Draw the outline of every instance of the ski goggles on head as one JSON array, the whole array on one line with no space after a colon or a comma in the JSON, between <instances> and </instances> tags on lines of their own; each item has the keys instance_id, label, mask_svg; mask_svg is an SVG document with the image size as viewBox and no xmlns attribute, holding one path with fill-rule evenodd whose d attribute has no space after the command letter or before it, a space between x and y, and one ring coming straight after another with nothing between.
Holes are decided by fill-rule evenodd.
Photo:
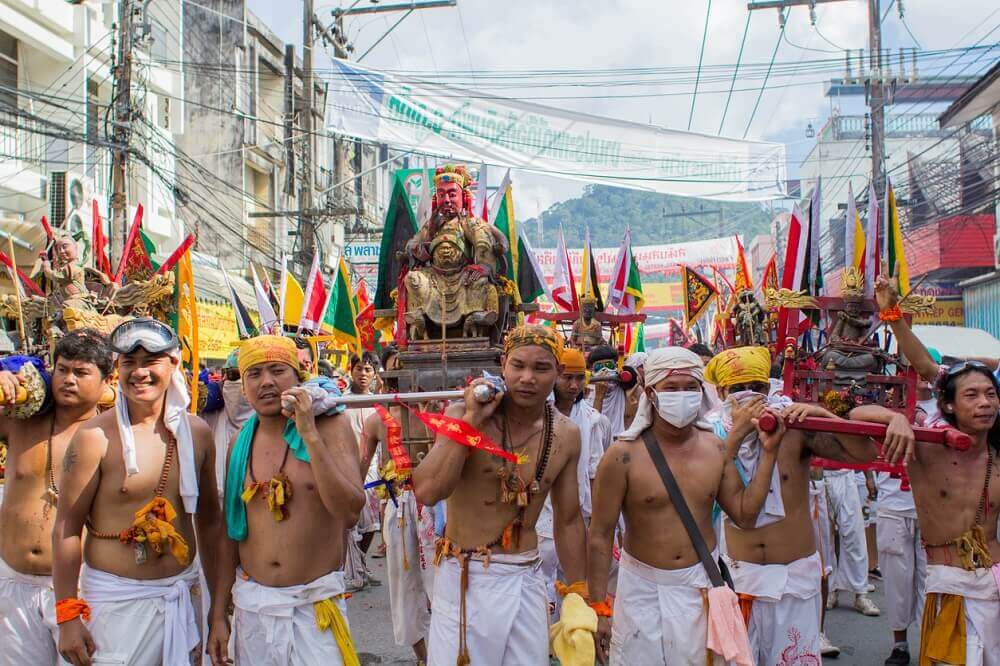
<instances>
[{"instance_id":1,"label":"ski goggles on head","mask_svg":"<svg viewBox=\"0 0 1000 666\"><path fill-rule=\"evenodd\" d=\"M127 354L133 352L140 347L149 353L156 354L173 350L179 348L179 340L171 328L159 321L151 318L138 318L123 322L112 331L109 337L110 347L119 354Z\"/></svg>"}]
</instances>

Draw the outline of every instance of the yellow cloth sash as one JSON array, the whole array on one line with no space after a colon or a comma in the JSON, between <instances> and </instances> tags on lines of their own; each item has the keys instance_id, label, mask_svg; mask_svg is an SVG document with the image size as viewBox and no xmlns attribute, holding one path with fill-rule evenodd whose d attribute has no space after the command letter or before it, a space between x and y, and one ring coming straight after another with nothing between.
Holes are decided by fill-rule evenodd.
<instances>
[{"instance_id":1,"label":"yellow cloth sash","mask_svg":"<svg viewBox=\"0 0 1000 666\"><path fill-rule=\"evenodd\" d=\"M322 600L314 603L314 609L317 627L321 632L329 629L332 633L340 650L344 666L360 666L360 662L358 657L345 619L334 600L344 595L338 595L338 597Z\"/></svg>"},{"instance_id":2,"label":"yellow cloth sash","mask_svg":"<svg viewBox=\"0 0 1000 666\"><path fill-rule=\"evenodd\" d=\"M594 610L590 608L579 594L573 592L565 595L562 603L560 620L549 628L550 648L563 666L590 666L594 664L596 651L594 637L598 623L598 618Z\"/></svg>"},{"instance_id":3,"label":"yellow cloth sash","mask_svg":"<svg viewBox=\"0 0 1000 666\"><path fill-rule=\"evenodd\" d=\"M243 491L241 498L244 503L249 503L259 490L263 492L270 512L275 521L279 522L288 517L287 501L292 498L292 486L290 480L283 474L278 474L268 481L252 483Z\"/></svg>"},{"instance_id":4,"label":"yellow cloth sash","mask_svg":"<svg viewBox=\"0 0 1000 666\"><path fill-rule=\"evenodd\" d=\"M963 597L951 594L929 592L926 596L921 627L921 639L919 661L919 666L931 666L938 662L959 665L966 665L966 622Z\"/></svg>"},{"instance_id":5,"label":"yellow cloth sash","mask_svg":"<svg viewBox=\"0 0 1000 666\"><path fill-rule=\"evenodd\" d=\"M122 540L144 543L156 553L162 555L165 547L169 547L171 553L180 564L185 565L190 563L189 547L184 539L172 524L177 515L175 510L167 499L160 497L156 497L135 513L135 519L132 525L124 534L128 538Z\"/></svg>"}]
</instances>

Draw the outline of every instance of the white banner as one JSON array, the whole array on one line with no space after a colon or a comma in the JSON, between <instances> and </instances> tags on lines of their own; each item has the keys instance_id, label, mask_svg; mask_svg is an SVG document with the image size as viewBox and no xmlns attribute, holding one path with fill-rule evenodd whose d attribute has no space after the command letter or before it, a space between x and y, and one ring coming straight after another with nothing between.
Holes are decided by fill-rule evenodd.
<instances>
[{"instance_id":1,"label":"white banner","mask_svg":"<svg viewBox=\"0 0 1000 666\"><path fill-rule=\"evenodd\" d=\"M756 201L784 197L785 153L784 144L740 140L664 128L584 114L429 82L416 77L398 76L336 60L337 72L332 73L328 91L328 128L334 132L471 163L486 163L600 183L677 195L732 201Z\"/></svg>"},{"instance_id":2,"label":"white banner","mask_svg":"<svg viewBox=\"0 0 1000 666\"><path fill-rule=\"evenodd\" d=\"M680 264L685 264L695 268L713 266L720 270L732 269L735 265L736 247L734 236L672 244L637 246L632 247L633 255L641 273L660 273L676 271ZM594 253L603 284L611 274L619 248L594 248ZM552 248L536 249L534 254L546 277L552 277L556 263L556 250ZM579 281L581 273L582 249L569 249L569 254L575 278Z\"/></svg>"}]
</instances>

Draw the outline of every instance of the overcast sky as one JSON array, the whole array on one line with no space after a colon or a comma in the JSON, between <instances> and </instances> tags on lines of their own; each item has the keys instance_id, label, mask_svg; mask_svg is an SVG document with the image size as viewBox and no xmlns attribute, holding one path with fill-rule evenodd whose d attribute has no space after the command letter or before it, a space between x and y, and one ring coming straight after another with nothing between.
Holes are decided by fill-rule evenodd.
<instances>
[{"instance_id":1,"label":"overcast sky","mask_svg":"<svg viewBox=\"0 0 1000 666\"><path fill-rule=\"evenodd\" d=\"M708 0L458 0L459 7L415 11L363 60L363 64L377 68L433 71L696 66L699 56ZM915 37L924 51L974 44L1000 24L1000 6L980 0L905 0L904 16L910 35L889 0L882 0L884 47L915 47ZM787 78L772 78L768 86L783 86L766 91L746 138L785 142L791 176L814 141L804 136L808 122L819 128L829 115L831 101L823 95L826 72ZM777 52L776 63L795 63L844 56L838 48L867 48L867 0L846 0L816 7L816 29L810 24L808 7L795 7L789 11L785 37ZM586 99L540 100L544 104L677 129L687 128L692 96L688 87L644 88L642 92L683 93L653 97L594 99L596 95L629 92L621 87L560 89ZM703 67L736 63L747 15L746 0L715 0L711 5ZM579 194L582 183L530 174L515 174L518 216L531 217L555 202ZM247 0L248 7L285 40L301 45L301 6L298 0ZM776 9L753 11L742 63L768 63L780 33ZM717 134L728 89L727 83L703 84L697 97L691 130ZM345 19L348 34L359 57L402 13L359 16ZM722 135L742 137L758 94L755 89L733 94ZM965 74L984 72L997 59L998 47L967 68ZM863 113L863 97L841 100L842 113ZM538 88L499 93L521 98L554 93ZM316 13L326 22L335 3L316 1ZM760 80L737 82L735 89L760 87ZM319 49L316 67L329 67L329 60ZM986 45L1000 40L1000 31L994 32L983 41ZM704 93L706 87L722 93Z\"/></svg>"}]
</instances>

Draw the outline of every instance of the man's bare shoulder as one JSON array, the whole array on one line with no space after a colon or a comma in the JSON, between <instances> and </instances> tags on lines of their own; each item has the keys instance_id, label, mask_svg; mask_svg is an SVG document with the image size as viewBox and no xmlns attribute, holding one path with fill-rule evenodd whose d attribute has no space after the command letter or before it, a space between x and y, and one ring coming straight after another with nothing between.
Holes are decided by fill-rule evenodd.
<instances>
[{"instance_id":1,"label":"man's bare shoulder","mask_svg":"<svg viewBox=\"0 0 1000 666\"><path fill-rule=\"evenodd\" d=\"M114 416L113 411L109 410L95 416L84 423L77 429L71 441L71 447L78 452L84 452L88 455L101 458L107 453L108 447L113 438L117 436L117 423Z\"/></svg>"},{"instance_id":2,"label":"man's bare shoulder","mask_svg":"<svg viewBox=\"0 0 1000 666\"><path fill-rule=\"evenodd\" d=\"M210 427L205 420L198 416L193 414L187 414L188 420L193 438L197 443L199 440L211 442L213 438L213 433Z\"/></svg>"},{"instance_id":3,"label":"man's bare shoulder","mask_svg":"<svg viewBox=\"0 0 1000 666\"><path fill-rule=\"evenodd\" d=\"M572 446L578 451L580 447L580 429L571 419L556 409L552 409L554 416L553 423L554 435L562 441Z\"/></svg>"},{"instance_id":4,"label":"man's bare shoulder","mask_svg":"<svg viewBox=\"0 0 1000 666\"><path fill-rule=\"evenodd\" d=\"M618 468L624 471L631 464L640 450L645 451L644 447L639 440L631 440L615 439L601 458L600 467Z\"/></svg>"},{"instance_id":5,"label":"man's bare shoulder","mask_svg":"<svg viewBox=\"0 0 1000 666\"><path fill-rule=\"evenodd\" d=\"M316 426L318 431L323 439L328 445L332 444L335 438L343 438L347 437L354 438L354 432L350 422L345 411L337 414L318 416L316 419Z\"/></svg>"},{"instance_id":6,"label":"man's bare shoulder","mask_svg":"<svg viewBox=\"0 0 1000 666\"><path fill-rule=\"evenodd\" d=\"M725 455L726 448L724 442L712 431L708 430L696 429L698 445L707 452L714 453L721 455Z\"/></svg>"}]
</instances>

